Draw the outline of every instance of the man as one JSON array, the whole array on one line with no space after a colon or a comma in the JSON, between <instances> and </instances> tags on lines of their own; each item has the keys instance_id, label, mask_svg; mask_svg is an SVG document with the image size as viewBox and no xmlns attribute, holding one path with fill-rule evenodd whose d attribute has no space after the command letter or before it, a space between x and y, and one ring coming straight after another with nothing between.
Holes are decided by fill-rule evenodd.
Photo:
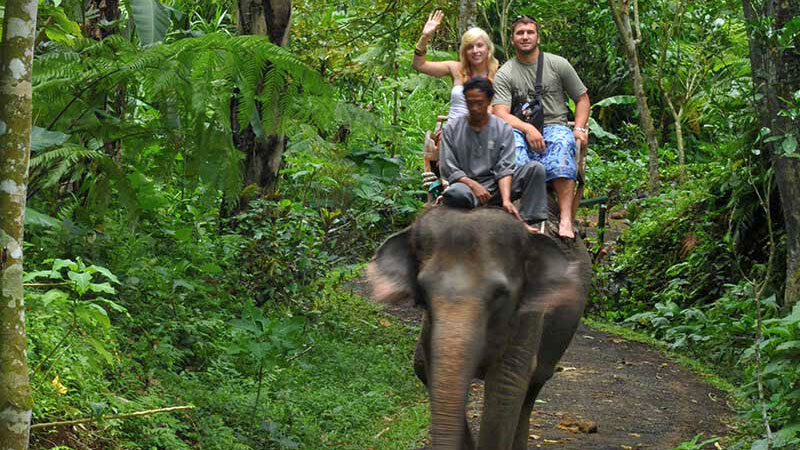
<instances>
[{"instance_id":1,"label":"man","mask_svg":"<svg viewBox=\"0 0 800 450\"><path fill-rule=\"evenodd\" d=\"M573 202L577 176L576 154L576 141L580 141L583 147L588 144L588 123L590 103L586 88L569 62L560 56L543 52L543 65L540 83L542 87L541 101L544 119L542 132L532 124L512 114L512 110L520 101L533 100L540 54L538 24L533 18L523 15L512 20L511 40L515 50L515 57L506 62L498 71L495 78L496 95L493 101L493 112L512 126L514 130L518 164L531 160L540 161L546 168L546 182L552 182L560 207L559 237L574 239L573 220ZM571 131L567 125L567 109L565 91L575 103L575 128Z\"/></svg>"},{"instance_id":2,"label":"man","mask_svg":"<svg viewBox=\"0 0 800 450\"><path fill-rule=\"evenodd\" d=\"M546 202L546 191L544 181L545 169L539 162L531 161L520 167L515 162L515 147L512 129L507 123L489 113L488 109L494 94L492 83L484 77L473 77L463 86L468 114L449 122L443 129L440 168L442 175L451 184L443 194L443 204L451 207L470 208L488 204L499 204L508 212L524 222L529 232L539 232L535 225L547 219ZM511 201L521 197L521 206L519 211Z\"/></svg>"}]
</instances>

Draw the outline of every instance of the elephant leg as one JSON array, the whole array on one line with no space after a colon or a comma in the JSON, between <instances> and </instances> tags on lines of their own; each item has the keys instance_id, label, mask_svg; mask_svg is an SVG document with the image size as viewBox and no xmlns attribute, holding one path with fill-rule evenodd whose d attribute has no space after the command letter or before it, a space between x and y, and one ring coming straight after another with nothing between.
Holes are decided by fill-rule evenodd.
<instances>
[{"instance_id":1,"label":"elephant leg","mask_svg":"<svg viewBox=\"0 0 800 450\"><path fill-rule=\"evenodd\" d=\"M415 350L413 362L414 372L420 381L426 386L428 386L428 366L424 347L421 337L417 343L416 349Z\"/></svg>"},{"instance_id":2,"label":"elephant leg","mask_svg":"<svg viewBox=\"0 0 800 450\"><path fill-rule=\"evenodd\" d=\"M544 384L542 383L532 383L529 387L519 415L519 419L514 437L513 450L527 450L530 426L530 417L537 397Z\"/></svg>"},{"instance_id":3,"label":"elephant leg","mask_svg":"<svg viewBox=\"0 0 800 450\"><path fill-rule=\"evenodd\" d=\"M542 336L543 320L545 315L543 311L528 311L521 315L512 343L495 366L490 368L486 375L483 415L481 422L478 450L511 450L513 445L521 411L529 390L529 385L537 366L536 352L539 348Z\"/></svg>"},{"instance_id":4,"label":"elephant leg","mask_svg":"<svg viewBox=\"0 0 800 450\"><path fill-rule=\"evenodd\" d=\"M491 371L486 375L483 413L481 421L478 449L483 450L511 450L520 412L526 395L527 387L525 369L514 370L512 374L507 368L499 372Z\"/></svg>"},{"instance_id":5,"label":"elephant leg","mask_svg":"<svg viewBox=\"0 0 800 450\"><path fill-rule=\"evenodd\" d=\"M422 330L417 342L413 361L414 371L419 380L427 387L429 386L428 380L430 379L430 367L428 355L430 355L430 324L427 313L423 317Z\"/></svg>"},{"instance_id":6,"label":"elephant leg","mask_svg":"<svg viewBox=\"0 0 800 450\"><path fill-rule=\"evenodd\" d=\"M553 375L556 366L572 339L582 313L582 308L570 305L555 308L548 312L545 319L541 345L537 360L537 365L521 409L514 440L513 450L526 450L529 434L529 426L530 416L539 393L545 384Z\"/></svg>"}]
</instances>

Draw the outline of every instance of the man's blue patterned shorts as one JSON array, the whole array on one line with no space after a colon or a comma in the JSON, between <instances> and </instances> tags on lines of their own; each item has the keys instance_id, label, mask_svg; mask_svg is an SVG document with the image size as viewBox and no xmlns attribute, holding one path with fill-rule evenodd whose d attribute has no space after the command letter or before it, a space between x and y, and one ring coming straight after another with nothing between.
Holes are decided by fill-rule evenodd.
<instances>
[{"instance_id":1,"label":"man's blue patterned shorts","mask_svg":"<svg viewBox=\"0 0 800 450\"><path fill-rule=\"evenodd\" d=\"M524 133L514 128L516 151L516 164L521 167L531 161L538 161L545 167L546 171L545 181L549 181L558 178L565 178L576 179L577 175L575 149L576 151L576 142L573 132L568 126L559 124L544 126L543 138L545 142L546 150L542 153L529 149Z\"/></svg>"}]
</instances>

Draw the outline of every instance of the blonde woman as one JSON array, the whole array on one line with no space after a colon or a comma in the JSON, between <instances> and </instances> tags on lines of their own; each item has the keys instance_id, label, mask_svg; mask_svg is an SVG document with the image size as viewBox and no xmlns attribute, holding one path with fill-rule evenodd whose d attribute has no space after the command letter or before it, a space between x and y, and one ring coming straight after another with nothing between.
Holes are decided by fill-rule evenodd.
<instances>
[{"instance_id":1,"label":"blonde woman","mask_svg":"<svg viewBox=\"0 0 800 450\"><path fill-rule=\"evenodd\" d=\"M419 72L436 77L450 76L453 82L448 120L450 120L467 113L466 103L463 92L463 84L472 77L481 76L493 80L499 64L494 55L494 46L486 31L476 27L470 29L462 35L459 53L460 57L459 61L427 61L425 57L427 46L433 35L441 23L444 14L441 10L437 10L430 14L414 50L414 55L412 67Z\"/></svg>"}]
</instances>

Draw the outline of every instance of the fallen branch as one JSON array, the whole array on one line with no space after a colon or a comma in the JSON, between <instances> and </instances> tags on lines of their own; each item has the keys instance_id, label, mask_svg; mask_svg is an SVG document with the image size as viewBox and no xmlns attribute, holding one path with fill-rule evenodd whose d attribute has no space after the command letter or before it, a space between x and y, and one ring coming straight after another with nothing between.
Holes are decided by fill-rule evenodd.
<instances>
[{"instance_id":1,"label":"fallen branch","mask_svg":"<svg viewBox=\"0 0 800 450\"><path fill-rule=\"evenodd\" d=\"M296 359L310 351L310 350L315 346L311 345L309 346L301 352L287 359L287 362L290 362Z\"/></svg>"},{"instance_id":2,"label":"fallen branch","mask_svg":"<svg viewBox=\"0 0 800 450\"><path fill-rule=\"evenodd\" d=\"M102 416L100 419L96 418L88 418L66 421L51 422L32 424L30 428L32 430L36 429L74 425L93 422L100 420L123 419L145 416L160 413L177 411L182 410L193 409L194 405L184 405L157 409L140 411L131 413Z\"/></svg>"}]
</instances>

